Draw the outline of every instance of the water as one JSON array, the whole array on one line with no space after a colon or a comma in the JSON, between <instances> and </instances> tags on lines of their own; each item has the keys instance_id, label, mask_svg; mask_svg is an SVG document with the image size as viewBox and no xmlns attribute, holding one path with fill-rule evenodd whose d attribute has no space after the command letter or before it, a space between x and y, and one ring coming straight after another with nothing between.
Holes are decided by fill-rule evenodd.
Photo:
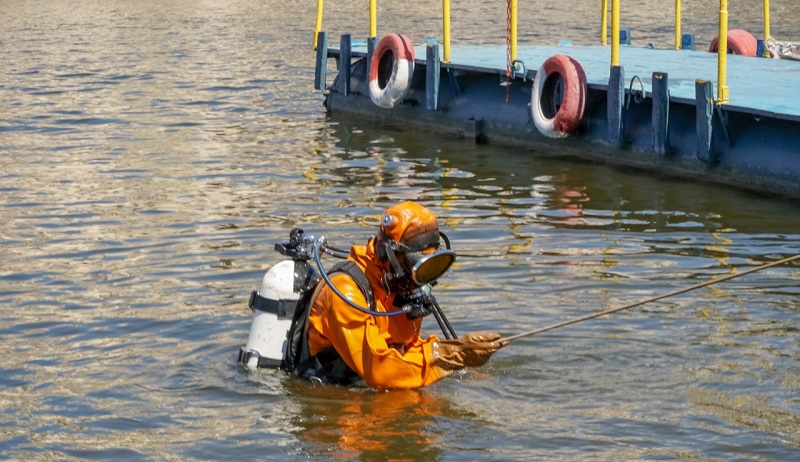
<instances>
[{"instance_id":1,"label":"water","mask_svg":"<svg viewBox=\"0 0 800 462\"><path fill-rule=\"evenodd\" d=\"M237 349L246 341L250 317L245 301L265 270L280 257L271 248L297 225L342 247L367 240L383 208L409 198L433 208L460 257L436 293L458 333L489 329L508 335L639 300L800 253L800 203L588 164L536 157L532 152L402 132L361 122L325 118L321 93L313 91L313 7L274 1L4 1L0 27L0 281L0 458L18 460L676 460L795 460L800 450L800 345L798 335L800 276L795 265L777 268L633 310L516 341L479 370L447 379L422 390L389 392L316 386L268 370L248 374L235 364ZM574 23L574 17L595 15L595 1L567 14L542 0L520 6L526 43L551 43L548 28L529 26L532 17L546 17L553 36L589 43L596 25ZM505 17L485 2L470 1L453 8L454 40L503 41ZM438 34L438 22L426 1L381 5L380 30L406 31L416 40ZM365 5L326 1L325 27L333 34L367 29ZM646 13L661 3L650 1L623 7L635 39L670 44L669 24L653 26ZM711 40L715 7L684 2L684 32L696 30L698 43ZM773 36L791 41L798 27L796 2L773 2ZM738 26L761 31L757 0L730 6Z\"/></svg>"}]
</instances>

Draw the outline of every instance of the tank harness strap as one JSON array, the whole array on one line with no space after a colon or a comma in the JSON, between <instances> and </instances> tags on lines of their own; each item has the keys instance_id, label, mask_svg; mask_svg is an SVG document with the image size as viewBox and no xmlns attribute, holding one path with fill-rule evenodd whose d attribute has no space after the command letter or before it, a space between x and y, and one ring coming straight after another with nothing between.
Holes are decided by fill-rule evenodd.
<instances>
[{"instance_id":1,"label":"tank harness strap","mask_svg":"<svg viewBox=\"0 0 800 462\"><path fill-rule=\"evenodd\" d=\"M290 332L301 334L300 350L294 369L298 375L312 381L326 383L351 384L360 377L346 365L334 348L328 348L320 352L314 357L310 357L308 349L308 336L307 331L312 297L308 297L309 299L304 308L302 316L293 323ZM365 273L352 261L348 260L337 264L332 267L328 274L339 272L345 273L355 281L370 306L374 305L374 294ZM294 330L300 328L300 333Z\"/></svg>"},{"instance_id":2,"label":"tank harness strap","mask_svg":"<svg viewBox=\"0 0 800 462\"><path fill-rule=\"evenodd\" d=\"M295 261L295 291L303 294L296 303L287 337L287 348L280 368L289 371L295 371L301 361L304 350L303 343L305 340L305 330L307 326L307 321L311 298L315 292L314 288L320 280L320 278L316 271L305 261Z\"/></svg>"},{"instance_id":3,"label":"tank harness strap","mask_svg":"<svg viewBox=\"0 0 800 462\"><path fill-rule=\"evenodd\" d=\"M251 294L248 305L251 311L259 310L276 315L278 319L287 319L292 318L296 308L297 302L293 300L275 300L266 298L262 296L256 291L252 291Z\"/></svg>"}]
</instances>

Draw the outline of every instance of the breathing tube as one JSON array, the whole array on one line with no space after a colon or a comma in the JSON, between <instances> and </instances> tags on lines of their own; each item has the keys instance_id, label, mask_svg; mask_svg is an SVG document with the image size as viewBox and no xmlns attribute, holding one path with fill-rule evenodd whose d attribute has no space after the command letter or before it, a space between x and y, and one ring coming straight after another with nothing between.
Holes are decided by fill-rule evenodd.
<instances>
[{"instance_id":1,"label":"breathing tube","mask_svg":"<svg viewBox=\"0 0 800 462\"><path fill-rule=\"evenodd\" d=\"M401 309L385 312L381 312L373 309L372 300L367 300L368 308L360 306L349 299L333 284L322 263L322 253L327 254L336 258L346 259L350 252L329 245L324 237L305 236L302 229L296 228L290 232L290 242L286 244L276 244L276 250L296 260L306 261L312 257L315 261L320 277L331 290L341 299L354 309L366 314L385 317L406 314L411 320L433 314L446 339L456 339L457 335L438 304L431 293L432 284L426 284L419 286L411 292L397 295L405 302Z\"/></svg>"},{"instance_id":2,"label":"breathing tube","mask_svg":"<svg viewBox=\"0 0 800 462\"><path fill-rule=\"evenodd\" d=\"M320 255L324 252L332 256L339 258L346 258L348 254L341 250L327 246L325 239L326 238L322 237L314 241L313 256L318 268L320 276L326 284L335 294L349 305L357 310L367 314L378 316L393 316L408 313L402 309L386 312L381 312L367 308L362 307L352 301L339 291L337 287L333 284L323 266ZM368 304L372 304L367 299Z\"/></svg>"}]
</instances>

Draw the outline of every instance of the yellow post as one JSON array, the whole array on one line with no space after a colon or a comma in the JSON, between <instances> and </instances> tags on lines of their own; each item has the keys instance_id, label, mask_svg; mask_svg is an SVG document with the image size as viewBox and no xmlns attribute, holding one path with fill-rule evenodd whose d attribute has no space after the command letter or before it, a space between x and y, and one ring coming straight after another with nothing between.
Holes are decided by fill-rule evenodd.
<instances>
[{"instance_id":1,"label":"yellow post","mask_svg":"<svg viewBox=\"0 0 800 462\"><path fill-rule=\"evenodd\" d=\"M450 62L450 4L449 0L443 0L443 62L448 63Z\"/></svg>"},{"instance_id":2,"label":"yellow post","mask_svg":"<svg viewBox=\"0 0 800 462\"><path fill-rule=\"evenodd\" d=\"M517 58L517 33L518 19L517 15L518 7L518 0L511 0L510 17L510 25L511 29L510 34L510 56L513 63Z\"/></svg>"},{"instance_id":3,"label":"yellow post","mask_svg":"<svg viewBox=\"0 0 800 462\"><path fill-rule=\"evenodd\" d=\"M620 32L619 9L619 0L612 0L612 32L611 30L612 38L611 61L611 66L619 66L619 43L620 39L619 36Z\"/></svg>"},{"instance_id":4,"label":"yellow post","mask_svg":"<svg viewBox=\"0 0 800 462\"><path fill-rule=\"evenodd\" d=\"M720 0L719 24L718 64L718 80L717 105L727 104L729 102L728 95L728 88L726 82L727 45L728 29L728 19L727 0Z\"/></svg>"},{"instance_id":5,"label":"yellow post","mask_svg":"<svg viewBox=\"0 0 800 462\"><path fill-rule=\"evenodd\" d=\"M606 47L607 43L607 39L608 29L607 18L608 0L601 0L601 45Z\"/></svg>"},{"instance_id":6,"label":"yellow post","mask_svg":"<svg viewBox=\"0 0 800 462\"><path fill-rule=\"evenodd\" d=\"M766 39L771 37L770 26L770 11L769 0L764 0L764 38Z\"/></svg>"},{"instance_id":7,"label":"yellow post","mask_svg":"<svg viewBox=\"0 0 800 462\"><path fill-rule=\"evenodd\" d=\"M313 39L313 45L312 50L316 50L317 48L318 34L321 30L322 26L323 10L323 0L317 0L317 9L316 24Z\"/></svg>"},{"instance_id":8,"label":"yellow post","mask_svg":"<svg viewBox=\"0 0 800 462\"><path fill-rule=\"evenodd\" d=\"M370 33L369 37L377 37L377 0L370 0L369 4L370 26Z\"/></svg>"},{"instance_id":9,"label":"yellow post","mask_svg":"<svg viewBox=\"0 0 800 462\"><path fill-rule=\"evenodd\" d=\"M681 27L681 0L676 0L675 3L675 49L680 51L681 47L681 38L682 34Z\"/></svg>"}]
</instances>

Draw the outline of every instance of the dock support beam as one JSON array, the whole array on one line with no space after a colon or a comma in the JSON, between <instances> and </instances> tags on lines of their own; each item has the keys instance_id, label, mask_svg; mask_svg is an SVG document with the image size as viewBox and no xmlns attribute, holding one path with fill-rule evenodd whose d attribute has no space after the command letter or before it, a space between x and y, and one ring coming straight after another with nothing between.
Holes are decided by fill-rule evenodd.
<instances>
[{"instance_id":1,"label":"dock support beam","mask_svg":"<svg viewBox=\"0 0 800 462\"><path fill-rule=\"evenodd\" d=\"M715 102L713 96L713 82L700 80L695 81L696 93L696 128L697 148L696 157L700 160L708 164L713 164L717 162L713 147L713 119Z\"/></svg>"},{"instance_id":2,"label":"dock support beam","mask_svg":"<svg viewBox=\"0 0 800 462\"><path fill-rule=\"evenodd\" d=\"M339 92L344 96L350 96L351 65L351 56L352 58L351 47L352 39L351 34L342 34L340 41L339 80Z\"/></svg>"},{"instance_id":3,"label":"dock support beam","mask_svg":"<svg viewBox=\"0 0 800 462\"><path fill-rule=\"evenodd\" d=\"M428 110L435 111L439 110L440 65L439 50L438 43L428 43L426 47L426 106Z\"/></svg>"},{"instance_id":4,"label":"dock support beam","mask_svg":"<svg viewBox=\"0 0 800 462\"><path fill-rule=\"evenodd\" d=\"M652 98L653 102L652 111L652 126L653 146L655 153L666 157L670 151L669 126L669 106L668 73L654 72L652 76Z\"/></svg>"},{"instance_id":5,"label":"dock support beam","mask_svg":"<svg viewBox=\"0 0 800 462\"><path fill-rule=\"evenodd\" d=\"M608 88L607 101L608 137L609 142L620 147L624 145L623 111L625 92L624 67L612 65L611 68Z\"/></svg>"},{"instance_id":6,"label":"dock support beam","mask_svg":"<svg viewBox=\"0 0 800 462\"><path fill-rule=\"evenodd\" d=\"M320 31L317 35L316 54L315 85L314 89L325 91L327 72L327 66L328 40L327 32Z\"/></svg>"}]
</instances>

